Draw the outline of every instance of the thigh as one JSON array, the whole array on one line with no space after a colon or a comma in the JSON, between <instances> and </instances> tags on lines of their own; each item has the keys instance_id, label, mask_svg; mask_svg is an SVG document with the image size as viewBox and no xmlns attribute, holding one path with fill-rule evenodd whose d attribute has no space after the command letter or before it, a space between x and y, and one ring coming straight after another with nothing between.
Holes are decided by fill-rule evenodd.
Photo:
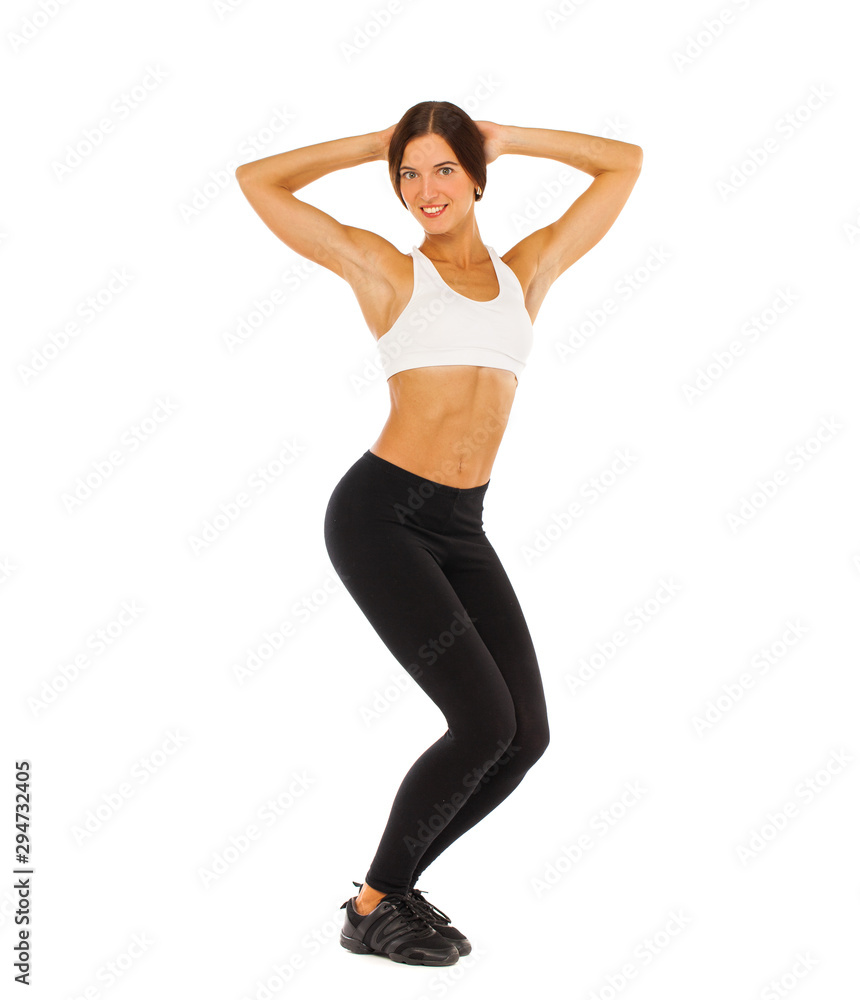
<instances>
[{"instance_id":1,"label":"thigh","mask_svg":"<svg viewBox=\"0 0 860 1000\"><path fill-rule=\"evenodd\" d=\"M501 560L487 537L482 532L463 540L445 564L445 574L469 614L474 620L474 626L498 667L510 692L516 709L518 728L546 723L546 707L545 694L534 644L520 603Z\"/></svg>"},{"instance_id":2,"label":"thigh","mask_svg":"<svg viewBox=\"0 0 860 1000\"><path fill-rule=\"evenodd\" d=\"M482 722L493 718L493 725L514 724L514 711L507 684L455 587L446 575L431 542L415 526L398 522L365 501L330 505L326 520L326 545L333 564L344 585L388 649L443 712L452 731L461 727L482 728Z\"/></svg>"}]
</instances>

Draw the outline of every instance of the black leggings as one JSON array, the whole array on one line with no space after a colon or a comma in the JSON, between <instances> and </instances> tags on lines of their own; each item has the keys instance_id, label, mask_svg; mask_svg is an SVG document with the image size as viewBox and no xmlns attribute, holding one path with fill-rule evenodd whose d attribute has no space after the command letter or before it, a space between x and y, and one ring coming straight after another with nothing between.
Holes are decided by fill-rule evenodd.
<instances>
[{"instance_id":1,"label":"black leggings","mask_svg":"<svg viewBox=\"0 0 860 1000\"><path fill-rule=\"evenodd\" d=\"M489 483L464 489L426 479L367 451L351 466L334 489L326 511L324 528L327 551L337 574L388 649L444 714L448 730L413 763L398 789L378 849L365 878L369 886L385 893L406 893L435 858L504 800L548 746L549 734L545 698L534 647L517 598L501 562L482 529L483 500Z\"/></svg>"}]
</instances>

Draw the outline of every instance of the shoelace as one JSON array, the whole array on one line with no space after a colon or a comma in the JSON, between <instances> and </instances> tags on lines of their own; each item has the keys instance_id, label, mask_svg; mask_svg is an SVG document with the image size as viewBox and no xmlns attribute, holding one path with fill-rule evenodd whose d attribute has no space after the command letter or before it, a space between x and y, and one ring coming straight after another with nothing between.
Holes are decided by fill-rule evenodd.
<instances>
[{"instance_id":1,"label":"shoelace","mask_svg":"<svg viewBox=\"0 0 860 1000\"><path fill-rule=\"evenodd\" d=\"M417 931L432 932L433 928L413 897L396 894L389 894L385 898L395 910L405 925L403 929L407 931Z\"/></svg>"},{"instance_id":2,"label":"shoelace","mask_svg":"<svg viewBox=\"0 0 860 1000\"><path fill-rule=\"evenodd\" d=\"M411 895L417 891L412 889L410 895L396 894L387 894L385 900L391 903L405 923L405 930L418 930L422 929L432 931L433 928L427 917L427 912L436 908L419 897ZM353 881L353 885L360 888L361 884ZM341 908L347 906L345 901Z\"/></svg>"},{"instance_id":3,"label":"shoelace","mask_svg":"<svg viewBox=\"0 0 860 1000\"><path fill-rule=\"evenodd\" d=\"M420 908L431 920L436 921L440 918L445 924L450 924L450 918L436 906L425 899L421 890L413 889L411 890L414 901L418 904Z\"/></svg>"}]
</instances>

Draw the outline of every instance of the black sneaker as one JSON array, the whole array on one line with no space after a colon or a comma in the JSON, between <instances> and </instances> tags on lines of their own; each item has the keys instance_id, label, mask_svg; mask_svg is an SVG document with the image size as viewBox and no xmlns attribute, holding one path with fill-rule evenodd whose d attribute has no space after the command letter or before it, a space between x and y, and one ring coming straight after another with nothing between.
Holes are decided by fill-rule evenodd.
<instances>
[{"instance_id":1,"label":"black sneaker","mask_svg":"<svg viewBox=\"0 0 860 1000\"><path fill-rule=\"evenodd\" d=\"M345 923L340 935L340 945L353 953L383 955L396 962L415 965L444 966L455 964L460 956L457 948L430 925L422 914L420 904L410 896L389 892L369 914L363 916L356 911L353 896L340 906L346 909Z\"/></svg>"},{"instance_id":2,"label":"black sneaker","mask_svg":"<svg viewBox=\"0 0 860 1000\"><path fill-rule=\"evenodd\" d=\"M468 955L471 951L471 945L467 938L455 927L451 925L450 918L435 906L427 901L420 890L414 888L410 889L410 895L419 910L433 929L456 947L459 955Z\"/></svg>"}]
</instances>

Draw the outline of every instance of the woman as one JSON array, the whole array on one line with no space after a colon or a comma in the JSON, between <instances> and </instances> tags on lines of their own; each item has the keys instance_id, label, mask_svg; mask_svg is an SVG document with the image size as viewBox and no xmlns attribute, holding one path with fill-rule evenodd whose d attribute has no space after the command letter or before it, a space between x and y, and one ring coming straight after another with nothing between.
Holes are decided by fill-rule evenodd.
<instances>
[{"instance_id":1,"label":"woman","mask_svg":"<svg viewBox=\"0 0 860 1000\"><path fill-rule=\"evenodd\" d=\"M505 800L546 748L549 737L545 698L533 644L515 592L482 526L483 503L519 379L532 345L532 324L552 282L605 235L627 200L641 168L640 146L578 133L475 122L453 103L428 101L416 105L388 130L310 145L240 166L235 174L243 192L266 225L294 251L325 266L350 284L377 344L392 406L380 436L343 476L330 497L324 527L327 550L339 576L390 651L444 714L448 730L412 764L397 792L375 856L357 895L348 899L341 944L352 952L381 954L406 964L449 965L471 949L468 940L414 886L421 872L453 842ZM486 188L486 165L507 152L560 160L595 177L590 186L556 221L525 237L501 258L481 241L474 208ZM331 171L386 158L394 190L425 232L421 245L406 255L378 234L345 225L296 197L295 192Z\"/></svg>"}]
</instances>

